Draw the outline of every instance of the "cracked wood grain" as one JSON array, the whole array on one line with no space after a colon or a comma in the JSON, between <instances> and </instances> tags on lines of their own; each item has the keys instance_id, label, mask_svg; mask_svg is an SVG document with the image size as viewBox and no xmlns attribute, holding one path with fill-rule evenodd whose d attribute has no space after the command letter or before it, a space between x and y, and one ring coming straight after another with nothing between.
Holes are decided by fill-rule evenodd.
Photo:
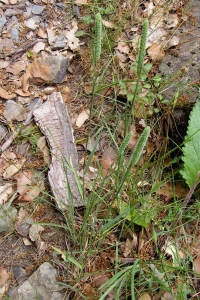
<instances>
[{"instance_id":1,"label":"cracked wood grain","mask_svg":"<svg viewBox=\"0 0 200 300\"><path fill-rule=\"evenodd\" d=\"M34 118L36 123L47 139L50 149L52 160L48 174L48 177L55 200L59 208L66 209L69 205L73 204L73 206L83 206L84 204L79 190L77 184L76 179L74 174L78 171L78 156L75 144L74 143L73 131L67 109L63 101L61 94L55 92L48 97L47 101L38 108L33 111ZM72 197L69 197L71 193Z\"/></svg>"}]
</instances>

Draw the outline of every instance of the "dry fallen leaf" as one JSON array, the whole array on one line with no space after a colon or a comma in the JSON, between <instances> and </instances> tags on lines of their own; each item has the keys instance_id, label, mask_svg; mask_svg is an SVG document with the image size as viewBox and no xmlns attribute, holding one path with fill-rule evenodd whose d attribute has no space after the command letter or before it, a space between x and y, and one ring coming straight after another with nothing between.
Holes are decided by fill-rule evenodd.
<instances>
[{"instance_id":1,"label":"dry fallen leaf","mask_svg":"<svg viewBox=\"0 0 200 300\"><path fill-rule=\"evenodd\" d=\"M8 278L9 280L9 275L7 271L5 270L7 269L1 268L0 269L0 299L2 299L1 297L7 290L9 285Z\"/></svg>"},{"instance_id":2,"label":"dry fallen leaf","mask_svg":"<svg viewBox=\"0 0 200 300\"><path fill-rule=\"evenodd\" d=\"M87 283L83 285L82 292L84 295L89 297L88 299L96 300L100 298L97 298L97 295L94 288L89 284L88 285ZM95 298L91 296L96 296L96 298Z\"/></svg>"},{"instance_id":3,"label":"dry fallen leaf","mask_svg":"<svg viewBox=\"0 0 200 300\"><path fill-rule=\"evenodd\" d=\"M21 96L22 97L27 97L31 95L31 93L29 91L25 92L21 89L16 89L15 92L16 94Z\"/></svg>"},{"instance_id":4,"label":"dry fallen leaf","mask_svg":"<svg viewBox=\"0 0 200 300\"><path fill-rule=\"evenodd\" d=\"M42 151L44 159L44 162L49 166L51 163L51 158L49 150L47 146L46 140L45 136L43 136L38 139L37 144L38 148Z\"/></svg>"},{"instance_id":5,"label":"dry fallen leaf","mask_svg":"<svg viewBox=\"0 0 200 300\"><path fill-rule=\"evenodd\" d=\"M125 54L129 54L130 49L128 45L124 42L120 41L115 49L119 50L120 52Z\"/></svg>"},{"instance_id":6,"label":"dry fallen leaf","mask_svg":"<svg viewBox=\"0 0 200 300\"><path fill-rule=\"evenodd\" d=\"M197 256L194 260L194 271L199 274L200 274L200 256Z\"/></svg>"},{"instance_id":7,"label":"dry fallen leaf","mask_svg":"<svg viewBox=\"0 0 200 300\"><path fill-rule=\"evenodd\" d=\"M38 36L44 39L48 38L48 37L47 33L45 29L41 27L39 27L37 34Z\"/></svg>"},{"instance_id":8,"label":"dry fallen leaf","mask_svg":"<svg viewBox=\"0 0 200 300\"><path fill-rule=\"evenodd\" d=\"M9 179L10 178L18 172L22 167L26 160L27 159L22 158L24 159L17 160L19 161L15 164L11 165L7 168L3 174L3 176L5 179Z\"/></svg>"},{"instance_id":9,"label":"dry fallen leaf","mask_svg":"<svg viewBox=\"0 0 200 300\"><path fill-rule=\"evenodd\" d=\"M33 50L35 53L39 53L41 51L45 49L45 43L41 42L39 42L35 44L33 48Z\"/></svg>"},{"instance_id":10,"label":"dry fallen leaf","mask_svg":"<svg viewBox=\"0 0 200 300\"><path fill-rule=\"evenodd\" d=\"M7 183L2 186L0 186L0 206L2 205L9 200L9 196L11 195L13 191L12 184L8 183Z\"/></svg>"},{"instance_id":11,"label":"dry fallen leaf","mask_svg":"<svg viewBox=\"0 0 200 300\"><path fill-rule=\"evenodd\" d=\"M69 48L73 51L73 50L77 50L80 46L80 42L79 38L76 37L75 34L78 29L78 26L77 25L73 25L75 26L69 31L65 31L65 36L67 40L67 44Z\"/></svg>"},{"instance_id":12,"label":"dry fallen leaf","mask_svg":"<svg viewBox=\"0 0 200 300\"><path fill-rule=\"evenodd\" d=\"M23 194L23 197L19 200L24 201L30 202L34 200L35 200L36 197L38 197L42 189L43 191L44 189L44 183L43 181L39 181L37 186L31 186L30 188L24 196Z\"/></svg>"},{"instance_id":13,"label":"dry fallen leaf","mask_svg":"<svg viewBox=\"0 0 200 300\"><path fill-rule=\"evenodd\" d=\"M166 23L165 25L168 29L173 28L177 25L179 21L179 16L178 18L177 14L170 14L165 21Z\"/></svg>"},{"instance_id":14,"label":"dry fallen leaf","mask_svg":"<svg viewBox=\"0 0 200 300\"><path fill-rule=\"evenodd\" d=\"M166 49L168 49L179 44L180 38L176 36L174 36L166 43L165 48Z\"/></svg>"},{"instance_id":15,"label":"dry fallen leaf","mask_svg":"<svg viewBox=\"0 0 200 300\"><path fill-rule=\"evenodd\" d=\"M39 225L34 224L32 225L31 226L29 232L29 236L31 240L32 241L36 241L40 236L40 232L43 232L45 230L44 227L43 227Z\"/></svg>"},{"instance_id":16,"label":"dry fallen leaf","mask_svg":"<svg viewBox=\"0 0 200 300\"><path fill-rule=\"evenodd\" d=\"M24 245L27 246L31 246L32 244L32 243L29 239L25 237L26 238L23 238Z\"/></svg>"},{"instance_id":17,"label":"dry fallen leaf","mask_svg":"<svg viewBox=\"0 0 200 300\"><path fill-rule=\"evenodd\" d=\"M104 152L100 162L102 166L103 170L103 174L105 175L107 174L109 169L113 163L116 158L117 154L115 149L112 147L108 147L110 148L107 148Z\"/></svg>"},{"instance_id":18,"label":"dry fallen leaf","mask_svg":"<svg viewBox=\"0 0 200 300\"><path fill-rule=\"evenodd\" d=\"M55 41L57 37L56 31L58 31L54 28L48 28L46 29L48 37L48 41L49 45L52 45Z\"/></svg>"},{"instance_id":19,"label":"dry fallen leaf","mask_svg":"<svg viewBox=\"0 0 200 300\"><path fill-rule=\"evenodd\" d=\"M151 300L151 298L148 293L144 293L144 294L140 296L137 300Z\"/></svg>"},{"instance_id":20,"label":"dry fallen leaf","mask_svg":"<svg viewBox=\"0 0 200 300\"><path fill-rule=\"evenodd\" d=\"M155 44L158 44L165 39L167 35L167 31L162 27L159 27L155 29L149 28L148 33L148 37L147 44L148 46L148 42Z\"/></svg>"},{"instance_id":21,"label":"dry fallen leaf","mask_svg":"<svg viewBox=\"0 0 200 300\"><path fill-rule=\"evenodd\" d=\"M161 300L177 300L177 298L176 298L171 294L167 292L165 292L163 296L162 295Z\"/></svg>"},{"instance_id":22,"label":"dry fallen leaf","mask_svg":"<svg viewBox=\"0 0 200 300\"><path fill-rule=\"evenodd\" d=\"M79 128L83 125L86 120L90 118L89 117L90 111L88 110L83 110L78 116L76 122L76 126Z\"/></svg>"},{"instance_id":23,"label":"dry fallen leaf","mask_svg":"<svg viewBox=\"0 0 200 300\"><path fill-rule=\"evenodd\" d=\"M14 99L16 96L16 94L14 93L10 93L9 95L8 91L7 91L4 89L0 87L0 98L2 98L8 100Z\"/></svg>"},{"instance_id":24,"label":"dry fallen leaf","mask_svg":"<svg viewBox=\"0 0 200 300\"><path fill-rule=\"evenodd\" d=\"M29 191L31 183L32 183L33 173L32 169L27 171L23 172L18 172L15 177L15 178L17 181L17 192L21 195L23 195Z\"/></svg>"},{"instance_id":25,"label":"dry fallen leaf","mask_svg":"<svg viewBox=\"0 0 200 300\"><path fill-rule=\"evenodd\" d=\"M26 69L28 62L26 61L20 60L22 61L18 61L13 64L10 64L8 68L7 67L6 71L15 75L19 75L18 74Z\"/></svg>"},{"instance_id":26,"label":"dry fallen leaf","mask_svg":"<svg viewBox=\"0 0 200 300\"><path fill-rule=\"evenodd\" d=\"M152 44L147 50L147 52L151 59L155 61L159 61L163 58L165 54L163 50L162 49L162 45L158 44Z\"/></svg>"},{"instance_id":27,"label":"dry fallen leaf","mask_svg":"<svg viewBox=\"0 0 200 300\"><path fill-rule=\"evenodd\" d=\"M127 58L128 58L127 54L124 54L119 51L120 50L115 49L115 57L116 57L117 57L120 61L121 62L123 63L126 62ZM115 58L115 64L117 64L116 59L117 58Z\"/></svg>"},{"instance_id":28,"label":"dry fallen leaf","mask_svg":"<svg viewBox=\"0 0 200 300\"><path fill-rule=\"evenodd\" d=\"M134 238L130 239L132 238L128 238L126 239L125 248L123 254L124 257L128 257L129 254L132 253L133 249L135 249L138 243L138 239L136 234L133 233L132 237Z\"/></svg>"},{"instance_id":29,"label":"dry fallen leaf","mask_svg":"<svg viewBox=\"0 0 200 300\"><path fill-rule=\"evenodd\" d=\"M20 80L21 78L21 83L22 89L24 93L27 93L29 88L29 81L30 75L29 73L25 73L21 76Z\"/></svg>"},{"instance_id":30,"label":"dry fallen leaf","mask_svg":"<svg viewBox=\"0 0 200 300\"><path fill-rule=\"evenodd\" d=\"M136 136L136 132L135 125L132 124L130 130L131 133L132 131L132 135L130 140L128 144L128 149L131 150L133 149L138 139L137 134Z\"/></svg>"},{"instance_id":31,"label":"dry fallen leaf","mask_svg":"<svg viewBox=\"0 0 200 300\"><path fill-rule=\"evenodd\" d=\"M186 190L179 184L174 185L169 182L167 182L159 188L156 192L157 195L162 195L166 197L166 200L168 200L176 196L179 198L185 198L187 194L187 190Z\"/></svg>"},{"instance_id":32,"label":"dry fallen leaf","mask_svg":"<svg viewBox=\"0 0 200 300\"><path fill-rule=\"evenodd\" d=\"M102 20L103 25L108 28L114 28L114 23L110 21Z\"/></svg>"},{"instance_id":33,"label":"dry fallen leaf","mask_svg":"<svg viewBox=\"0 0 200 300\"><path fill-rule=\"evenodd\" d=\"M78 5L87 4L87 0L75 0L75 4L80 4Z\"/></svg>"}]
</instances>

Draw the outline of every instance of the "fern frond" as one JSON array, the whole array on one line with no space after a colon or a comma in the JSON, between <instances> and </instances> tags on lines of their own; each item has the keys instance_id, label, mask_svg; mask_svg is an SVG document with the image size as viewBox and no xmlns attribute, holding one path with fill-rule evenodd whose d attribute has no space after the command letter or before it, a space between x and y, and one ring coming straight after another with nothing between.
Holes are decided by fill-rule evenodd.
<instances>
[{"instance_id":1,"label":"fern frond","mask_svg":"<svg viewBox=\"0 0 200 300\"><path fill-rule=\"evenodd\" d=\"M94 45L93 58L93 62L95 63L100 59L101 51L101 46L102 30L102 21L101 14L99 13L97 13L95 17L95 32Z\"/></svg>"}]
</instances>

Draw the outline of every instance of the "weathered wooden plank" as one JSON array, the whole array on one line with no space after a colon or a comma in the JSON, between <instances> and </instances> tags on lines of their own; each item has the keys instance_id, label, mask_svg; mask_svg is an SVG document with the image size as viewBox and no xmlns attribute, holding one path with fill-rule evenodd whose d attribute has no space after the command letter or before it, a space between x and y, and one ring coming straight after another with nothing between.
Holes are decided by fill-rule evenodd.
<instances>
[{"instance_id":1,"label":"weathered wooden plank","mask_svg":"<svg viewBox=\"0 0 200 300\"><path fill-rule=\"evenodd\" d=\"M74 143L73 131L67 109L60 93L53 92L48 98L47 101L38 108L33 111L35 122L46 137L51 151L52 160L48 174L48 177L55 200L59 208L66 209L69 205L80 206L84 205L79 189L78 189L75 177L74 172L78 171L78 157L76 147ZM71 192L73 203L71 203L69 191Z\"/></svg>"}]
</instances>

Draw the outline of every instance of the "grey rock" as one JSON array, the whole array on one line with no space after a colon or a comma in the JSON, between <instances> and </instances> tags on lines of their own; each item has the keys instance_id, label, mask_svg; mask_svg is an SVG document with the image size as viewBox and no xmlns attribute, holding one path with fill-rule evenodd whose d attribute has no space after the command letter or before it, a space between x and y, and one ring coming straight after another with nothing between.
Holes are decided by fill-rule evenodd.
<instances>
[{"instance_id":1,"label":"grey rock","mask_svg":"<svg viewBox=\"0 0 200 300\"><path fill-rule=\"evenodd\" d=\"M30 77L30 82L34 83L35 84L39 84L44 82L49 84L54 83L59 83L63 82L64 79L65 81L65 77L68 65L68 58L65 58L61 56L49 56L43 58L41 57L37 59L35 59L35 63L30 66L30 70L31 74L33 74L31 78ZM45 70L45 72L41 72L41 70Z\"/></svg>"},{"instance_id":2,"label":"grey rock","mask_svg":"<svg viewBox=\"0 0 200 300\"><path fill-rule=\"evenodd\" d=\"M19 30L16 28L11 28L10 32L11 36L11 39L16 42L19 41Z\"/></svg>"},{"instance_id":3,"label":"grey rock","mask_svg":"<svg viewBox=\"0 0 200 300\"><path fill-rule=\"evenodd\" d=\"M14 44L12 40L8 38L5 38L4 40L3 38L0 44L0 52L3 53L4 53L4 49L6 49L6 52L9 52L13 50L14 48Z\"/></svg>"},{"instance_id":4,"label":"grey rock","mask_svg":"<svg viewBox=\"0 0 200 300\"><path fill-rule=\"evenodd\" d=\"M35 30L38 26L33 18L32 18L28 19L28 20L24 22L25 26L32 30Z\"/></svg>"},{"instance_id":5,"label":"grey rock","mask_svg":"<svg viewBox=\"0 0 200 300\"><path fill-rule=\"evenodd\" d=\"M0 19L0 32L2 32L2 30L7 21L6 18L2 17Z\"/></svg>"},{"instance_id":6,"label":"grey rock","mask_svg":"<svg viewBox=\"0 0 200 300\"><path fill-rule=\"evenodd\" d=\"M180 38L181 44L176 56L170 55L165 56L159 68L162 75L166 82L163 87L163 94L165 99L169 100L173 100L174 96L177 91L179 92L179 96L191 103L195 103L197 98L199 97L199 93L198 89L194 84L199 81L200 75L200 55L199 51L200 45L200 40L198 39L199 34L200 20L200 0L194 0L190 8L192 15L195 16L197 24L194 26L189 22L180 27L176 32L176 35ZM193 38L196 36L197 38Z\"/></svg>"},{"instance_id":7,"label":"grey rock","mask_svg":"<svg viewBox=\"0 0 200 300\"><path fill-rule=\"evenodd\" d=\"M64 298L64 292L61 291L61 286L57 283L56 279L57 273L56 269L49 263L45 262L30 276L28 280L27 280L21 285L16 288L9 293L9 297L13 300L33 300L37 299L44 300L63 300Z\"/></svg>"},{"instance_id":8,"label":"grey rock","mask_svg":"<svg viewBox=\"0 0 200 300\"><path fill-rule=\"evenodd\" d=\"M26 12L24 12L24 18L26 19L30 17L31 16L32 8L33 7L26 7Z\"/></svg>"},{"instance_id":9,"label":"grey rock","mask_svg":"<svg viewBox=\"0 0 200 300\"><path fill-rule=\"evenodd\" d=\"M19 266L14 266L13 268L13 272L14 276L18 283L19 284L21 284L26 278L26 271L22 268Z\"/></svg>"},{"instance_id":10,"label":"grey rock","mask_svg":"<svg viewBox=\"0 0 200 300\"><path fill-rule=\"evenodd\" d=\"M32 18L35 22L35 23L39 24L41 21L40 17L38 16L33 16Z\"/></svg>"},{"instance_id":11,"label":"grey rock","mask_svg":"<svg viewBox=\"0 0 200 300\"><path fill-rule=\"evenodd\" d=\"M15 102L16 101L11 100L7 100L6 103L6 107L5 107L3 115L4 115L5 119L9 122L17 118L17 117L23 110L24 109L22 105Z\"/></svg>"},{"instance_id":12,"label":"grey rock","mask_svg":"<svg viewBox=\"0 0 200 300\"><path fill-rule=\"evenodd\" d=\"M95 144L96 146L95 150L95 151L99 151L100 147L99 149L99 144L97 143L97 146L96 143L97 141L95 140L97 139L91 138L88 140L88 143L84 143L83 145L86 150L90 152L92 152L94 150Z\"/></svg>"},{"instance_id":13,"label":"grey rock","mask_svg":"<svg viewBox=\"0 0 200 300\"><path fill-rule=\"evenodd\" d=\"M13 222L15 219L17 215L17 209L11 206L10 207L8 203L6 204L4 204L0 209L0 232L4 232L8 231L12 228L13 224Z\"/></svg>"},{"instance_id":14,"label":"grey rock","mask_svg":"<svg viewBox=\"0 0 200 300\"><path fill-rule=\"evenodd\" d=\"M45 8L45 6L33 5L32 8L32 13L38 15L40 15L42 13Z\"/></svg>"},{"instance_id":15,"label":"grey rock","mask_svg":"<svg viewBox=\"0 0 200 300\"><path fill-rule=\"evenodd\" d=\"M31 226L32 225L26 222L24 223L20 223L15 225L15 228L17 232L23 236L28 236L29 234L29 230Z\"/></svg>"},{"instance_id":16,"label":"grey rock","mask_svg":"<svg viewBox=\"0 0 200 300\"><path fill-rule=\"evenodd\" d=\"M52 48L52 50L56 50L65 48L67 43L66 44L66 40L64 34L62 34L57 37L55 42Z\"/></svg>"},{"instance_id":17,"label":"grey rock","mask_svg":"<svg viewBox=\"0 0 200 300\"><path fill-rule=\"evenodd\" d=\"M3 137L4 137L7 132L7 130L4 126L0 125L0 141L1 141Z\"/></svg>"},{"instance_id":18,"label":"grey rock","mask_svg":"<svg viewBox=\"0 0 200 300\"><path fill-rule=\"evenodd\" d=\"M13 9L6 9L5 13L4 11L4 16L7 17L15 16L16 15L20 13L21 12Z\"/></svg>"},{"instance_id":19,"label":"grey rock","mask_svg":"<svg viewBox=\"0 0 200 300\"><path fill-rule=\"evenodd\" d=\"M55 43L52 47L52 50L57 50L62 49L66 47L66 42L60 41L56 42Z\"/></svg>"},{"instance_id":20,"label":"grey rock","mask_svg":"<svg viewBox=\"0 0 200 300\"><path fill-rule=\"evenodd\" d=\"M62 9L66 9L67 7L67 5L62 3L57 3L55 4L58 8Z\"/></svg>"}]
</instances>

